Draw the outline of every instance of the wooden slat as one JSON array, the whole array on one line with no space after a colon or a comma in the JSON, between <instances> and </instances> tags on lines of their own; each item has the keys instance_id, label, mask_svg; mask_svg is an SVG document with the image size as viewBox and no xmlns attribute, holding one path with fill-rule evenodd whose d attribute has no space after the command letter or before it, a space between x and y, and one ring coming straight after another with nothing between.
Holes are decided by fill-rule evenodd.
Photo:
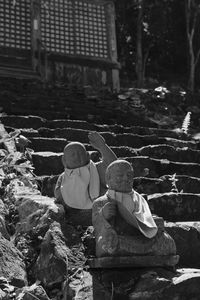
<instances>
[{"instance_id":1,"label":"wooden slat","mask_svg":"<svg viewBox=\"0 0 200 300\"><path fill-rule=\"evenodd\" d=\"M0 46L6 48L10 48L14 50L16 49L31 50L31 27L30 6L30 0L16 1L16 5L14 6L12 1L4 0L0 0Z\"/></svg>"},{"instance_id":2,"label":"wooden slat","mask_svg":"<svg viewBox=\"0 0 200 300\"><path fill-rule=\"evenodd\" d=\"M107 4L103 2L98 2L78 0L73 1L71 0L59 0L51 1L49 0L45 2L47 5L41 7L41 18L42 22L41 25L42 41L46 46L47 50L54 53L61 54L76 55L85 57L92 57L100 59L108 59L108 54L107 21L106 16Z\"/></svg>"}]
</instances>

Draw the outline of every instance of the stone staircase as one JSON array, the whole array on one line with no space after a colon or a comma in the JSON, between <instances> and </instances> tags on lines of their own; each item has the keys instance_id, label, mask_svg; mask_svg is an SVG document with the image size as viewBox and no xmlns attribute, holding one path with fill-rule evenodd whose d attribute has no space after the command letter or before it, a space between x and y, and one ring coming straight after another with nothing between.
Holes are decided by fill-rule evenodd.
<instances>
[{"instance_id":1,"label":"stone staircase","mask_svg":"<svg viewBox=\"0 0 200 300\"><path fill-rule=\"evenodd\" d=\"M71 141L78 141L82 142L90 153L92 159L97 162L100 158L100 154L91 147L88 142L88 133L93 130L100 132L108 144L116 154L118 158L122 158L127 160L132 163L135 171L135 181L134 188L140 192L148 195L149 201L154 213L158 214L168 221L198 221L199 213L198 207L200 202L200 146L199 142L193 140L189 140L187 136L170 130L135 126L129 127L125 127L121 125L110 125L94 124L78 120L49 120L34 116L3 116L1 120L8 132L17 128L21 130L21 134L27 137L30 141L29 148L34 150L32 157L35 175L43 181L43 192L49 196L53 196L53 185L50 192L47 187L50 183L50 179L54 184L57 177L63 170L61 159L63 149L66 144Z\"/></svg>"},{"instance_id":2,"label":"stone staircase","mask_svg":"<svg viewBox=\"0 0 200 300\"><path fill-rule=\"evenodd\" d=\"M32 157L36 176L52 176L60 174L63 169L61 159L62 151L67 142L72 141L79 141L84 143L92 158L95 162L99 160L99 153L93 149L88 143L88 132L95 130L101 133L118 157L127 159L133 165L136 177L135 181L140 191L148 194L151 190L151 194L169 192L173 190L173 175L175 175L177 190L181 192L181 198L186 193L190 193L199 194L200 157L199 142L192 140L188 140L186 136L180 134L170 130L134 126L130 127L124 127L120 125L108 125L92 124L85 121L67 120L47 120L39 117L11 116L5 116L0 119L9 132L19 127L22 134L29 138L30 142L29 147L34 150ZM195 219L191 215L190 220Z\"/></svg>"},{"instance_id":3,"label":"stone staircase","mask_svg":"<svg viewBox=\"0 0 200 300\"><path fill-rule=\"evenodd\" d=\"M84 120L54 119L45 119L38 116L33 116L7 115L0 118L8 133L20 128L22 135L26 136L30 141L28 147L33 150L32 156L32 160L34 168L34 173L37 179L39 187L44 196L53 197L53 191L58 176L63 170L61 159L63 149L67 142L74 141L78 141L83 142L90 154L92 160L97 162L100 158L100 154L91 147L88 142L88 132L92 131L96 131L100 132L108 144L119 158L123 158L131 162L135 171L134 189L141 193L146 194L152 212L164 218L166 231L170 233L175 240L177 247L177 252L180 256L179 267L200 268L200 253L199 253L200 241L200 143L190 138L185 134L171 130L154 128L148 127L144 122L144 126L140 126L136 123L131 126L125 126L118 124L100 124L90 123Z\"/></svg>"},{"instance_id":4,"label":"stone staircase","mask_svg":"<svg viewBox=\"0 0 200 300\"><path fill-rule=\"evenodd\" d=\"M40 80L30 72L29 76L27 75L26 79L22 76L24 72L21 71L21 76L16 76L16 78L9 78L9 67L7 77L0 77L0 105L1 111L10 115L31 115L29 114L42 117L48 120L56 119L66 119L77 120L77 124L73 126L79 126L78 120L86 120L91 123L96 123L103 124L107 123L111 124L115 123L124 124L132 124L134 117L134 123L140 126L144 122L144 118L141 119L141 114L143 115L145 111L140 111L136 113L131 112L127 104L126 105L114 94L107 90L103 91L96 91L89 87L66 86L65 84L57 83L45 83ZM151 121L146 119L145 124L150 127L157 127ZM59 120L53 125L59 128ZM12 69L10 72L14 72Z\"/></svg>"}]
</instances>

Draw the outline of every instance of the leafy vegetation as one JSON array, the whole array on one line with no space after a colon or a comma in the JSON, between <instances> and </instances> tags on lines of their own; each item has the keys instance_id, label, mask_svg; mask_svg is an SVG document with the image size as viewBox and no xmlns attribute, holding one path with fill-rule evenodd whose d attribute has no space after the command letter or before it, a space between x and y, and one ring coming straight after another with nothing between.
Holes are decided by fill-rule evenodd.
<instances>
[{"instance_id":1,"label":"leafy vegetation","mask_svg":"<svg viewBox=\"0 0 200 300\"><path fill-rule=\"evenodd\" d=\"M161 83L166 83L170 86L177 84L186 88L193 93L195 89L198 90L198 86L200 82L199 71L200 42L199 40L200 16L199 1L195 0L147 0L123 0L125 1L116 0L117 24L117 34L119 58L122 68L121 78L123 83L131 82L137 82L138 87L155 84L156 80Z\"/></svg>"}]
</instances>

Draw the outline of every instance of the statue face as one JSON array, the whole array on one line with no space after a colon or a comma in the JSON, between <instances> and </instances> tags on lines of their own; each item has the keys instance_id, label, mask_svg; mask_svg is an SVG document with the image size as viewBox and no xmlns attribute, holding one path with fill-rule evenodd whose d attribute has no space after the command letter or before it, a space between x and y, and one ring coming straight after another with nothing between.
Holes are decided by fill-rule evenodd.
<instances>
[{"instance_id":1,"label":"statue face","mask_svg":"<svg viewBox=\"0 0 200 300\"><path fill-rule=\"evenodd\" d=\"M88 164L89 160L89 155L85 148L82 144L78 143L71 143L65 147L64 151L63 160L63 164L65 168L73 169L78 168L79 168Z\"/></svg>"},{"instance_id":2,"label":"statue face","mask_svg":"<svg viewBox=\"0 0 200 300\"><path fill-rule=\"evenodd\" d=\"M133 179L134 173L132 167L129 163L120 163L117 165L113 166L109 173L110 173L108 177L109 178L107 183L109 188L119 192L123 192L126 193L131 192L131 191L133 187Z\"/></svg>"}]
</instances>

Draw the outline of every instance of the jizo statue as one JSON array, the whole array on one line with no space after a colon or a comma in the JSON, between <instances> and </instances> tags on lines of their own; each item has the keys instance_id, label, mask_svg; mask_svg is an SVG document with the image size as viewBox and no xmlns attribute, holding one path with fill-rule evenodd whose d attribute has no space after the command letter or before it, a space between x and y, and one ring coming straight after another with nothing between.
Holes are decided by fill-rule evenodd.
<instances>
[{"instance_id":1,"label":"jizo statue","mask_svg":"<svg viewBox=\"0 0 200 300\"><path fill-rule=\"evenodd\" d=\"M92 220L95 232L96 248L96 257L115 256L152 255L176 255L176 248L174 240L166 233L163 225L161 228L157 226L148 204L142 195L133 190L133 182L134 172L130 163L124 160L116 160L109 165L106 171L106 182L108 190L105 194L94 201L92 209Z\"/></svg>"}]
</instances>

